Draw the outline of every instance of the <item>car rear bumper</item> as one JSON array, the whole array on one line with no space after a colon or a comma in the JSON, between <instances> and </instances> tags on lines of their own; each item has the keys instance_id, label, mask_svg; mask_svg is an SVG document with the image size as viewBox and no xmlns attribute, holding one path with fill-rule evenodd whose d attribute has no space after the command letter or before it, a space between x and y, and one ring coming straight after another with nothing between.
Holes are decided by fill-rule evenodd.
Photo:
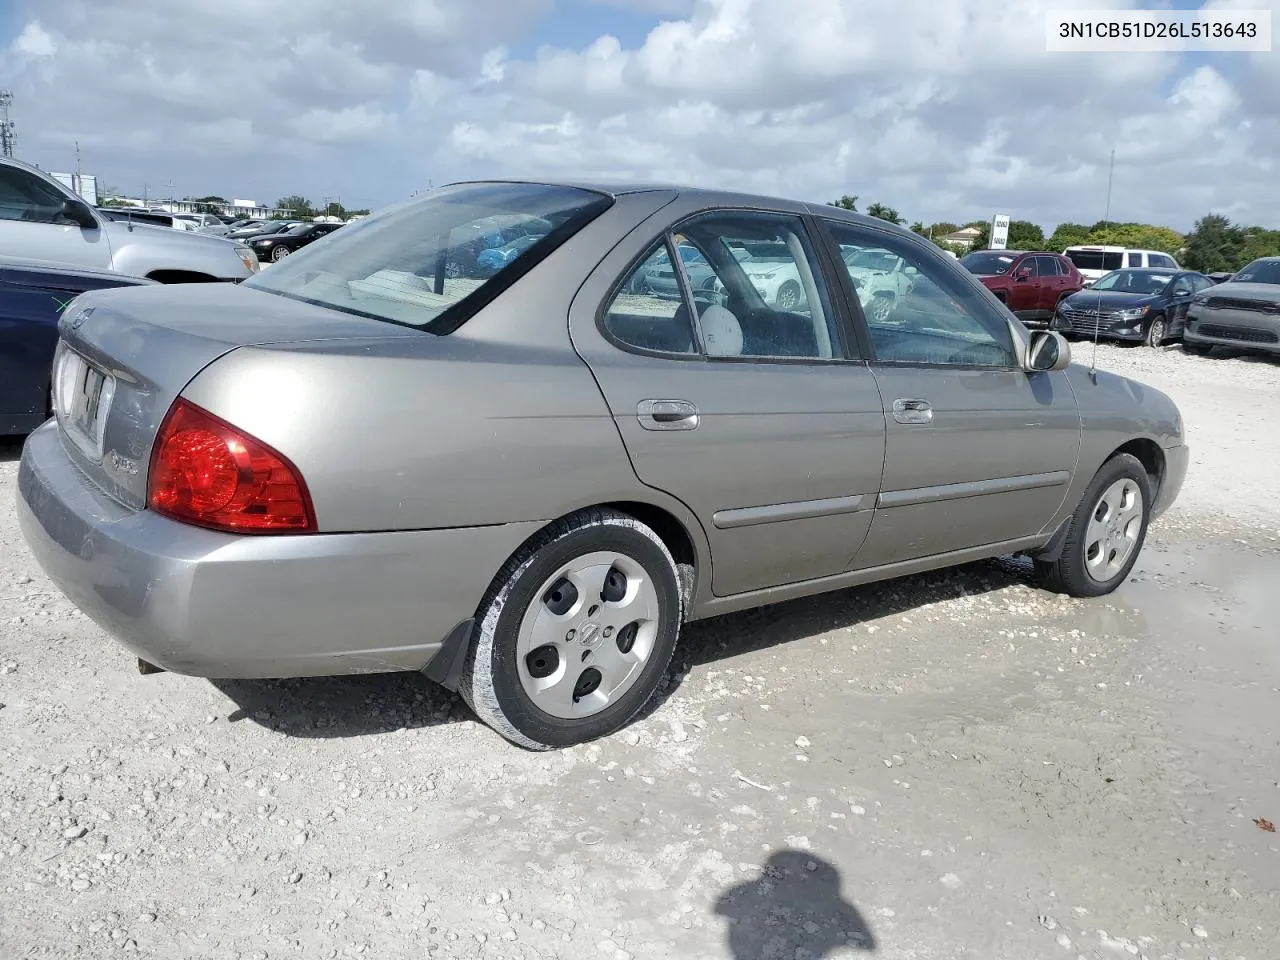
<instances>
[{"instance_id":1,"label":"car rear bumper","mask_svg":"<svg viewBox=\"0 0 1280 960\"><path fill-rule=\"evenodd\" d=\"M134 511L115 502L84 478L65 453L53 420L28 436L19 468L18 520L26 541L46 574L77 607L139 657L176 673L223 678L277 678L424 669L440 650L446 636L460 622L472 616L492 578L511 553L538 527L538 523L423 531L314 535L252 536L226 534L184 525L146 510Z\"/></svg>"}]
</instances>

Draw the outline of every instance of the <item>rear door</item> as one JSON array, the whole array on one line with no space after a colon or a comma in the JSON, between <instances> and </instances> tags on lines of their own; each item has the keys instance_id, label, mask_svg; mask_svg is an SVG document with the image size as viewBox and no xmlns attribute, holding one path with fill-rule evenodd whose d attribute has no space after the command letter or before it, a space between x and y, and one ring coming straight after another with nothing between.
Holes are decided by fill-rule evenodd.
<instances>
[{"instance_id":1,"label":"rear door","mask_svg":"<svg viewBox=\"0 0 1280 960\"><path fill-rule=\"evenodd\" d=\"M65 219L60 212L66 196L39 176L18 167L0 163L0 255L54 261L104 269L111 266L110 246L101 227L87 229Z\"/></svg>"},{"instance_id":2,"label":"rear door","mask_svg":"<svg viewBox=\"0 0 1280 960\"><path fill-rule=\"evenodd\" d=\"M835 244L889 248L905 259L914 273L913 288L885 320L867 322L873 370L883 398L887 426L885 467L875 517L863 549L853 562L855 568L873 567L995 544L1015 544L1043 531L1061 505L1073 473L1080 444L1080 422L1076 402L1065 372L1027 374L1019 364L1008 319L963 275L927 244L834 218L824 221Z\"/></svg>"},{"instance_id":3,"label":"rear door","mask_svg":"<svg viewBox=\"0 0 1280 960\"><path fill-rule=\"evenodd\" d=\"M828 289L808 224L800 214L728 208L700 213L690 200L676 200L606 256L581 289L571 309L570 328L575 347L594 373L640 480L683 501L699 518L712 550L714 594L724 596L841 573L859 549L870 526L883 463L885 426L879 393L871 373L846 343L839 299ZM761 291L772 268L798 274L803 288L799 305L788 311L766 303ZM680 289L675 297L655 295L635 279L675 263ZM677 242L696 247L715 277L695 291L684 258L673 255ZM747 260L756 261L750 276L742 267Z\"/></svg>"},{"instance_id":4,"label":"rear door","mask_svg":"<svg viewBox=\"0 0 1280 960\"><path fill-rule=\"evenodd\" d=\"M1008 297L1008 306L1015 316L1033 318L1039 307L1040 298L1038 285L1039 281L1034 257L1027 256L1022 258L1010 269L1011 280Z\"/></svg>"}]
</instances>

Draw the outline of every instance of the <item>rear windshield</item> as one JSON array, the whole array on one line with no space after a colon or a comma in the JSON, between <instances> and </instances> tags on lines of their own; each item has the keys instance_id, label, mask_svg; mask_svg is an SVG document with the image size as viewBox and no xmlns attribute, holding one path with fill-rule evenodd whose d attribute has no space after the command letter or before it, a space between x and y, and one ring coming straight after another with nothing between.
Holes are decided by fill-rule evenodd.
<instances>
[{"instance_id":1,"label":"rear windshield","mask_svg":"<svg viewBox=\"0 0 1280 960\"><path fill-rule=\"evenodd\" d=\"M1280 284L1280 260L1273 260L1263 259L1252 262L1229 279L1234 282L1246 282Z\"/></svg>"},{"instance_id":2,"label":"rear windshield","mask_svg":"<svg viewBox=\"0 0 1280 960\"><path fill-rule=\"evenodd\" d=\"M451 326L471 305L485 302L514 275L565 240L611 204L609 196L576 188L541 184L484 183L446 187L343 227L245 281L244 285L348 313L438 332ZM513 241L534 238L527 248L510 255ZM503 253L480 256L490 250Z\"/></svg>"},{"instance_id":3,"label":"rear windshield","mask_svg":"<svg viewBox=\"0 0 1280 960\"><path fill-rule=\"evenodd\" d=\"M1119 252L1110 252L1079 250L1068 250L1064 255L1080 270L1115 270L1123 267L1123 254Z\"/></svg>"},{"instance_id":4,"label":"rear windshield","mask_svg":"<svg viewBox=\"0 0 1280 960\"><path fill-rule=\"evenodd\" d=\"M978 275L1005 275L1017 257L1007 254L980 252L965 255L959 262L971 272Z\"/></svg>"}]
</instances>

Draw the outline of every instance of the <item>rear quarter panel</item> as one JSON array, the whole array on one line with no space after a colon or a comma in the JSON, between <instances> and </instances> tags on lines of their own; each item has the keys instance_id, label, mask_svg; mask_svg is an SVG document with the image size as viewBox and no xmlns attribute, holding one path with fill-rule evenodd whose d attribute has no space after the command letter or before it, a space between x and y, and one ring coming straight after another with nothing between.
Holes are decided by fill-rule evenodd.
<instances>
[{"instance_id":1,"label":"rear quarter panel","mask_svg":"<svg viewBox=\"0 0 1280 960\"><path fill-rule=\"evenodd\" d=\"M568 331L568 307L583 278L632 226L671 198L664 193L626 197L547 258L515 285L450 335L425 334L391 340L333 341L240 347L197 374L183 395L250 433L291 459L307 480L321 531L407 530L551 520L592 504L635 499L667 508L689 526L687 510L638 482L594 377L572 348Z\"/></svg>"}]
</instances>

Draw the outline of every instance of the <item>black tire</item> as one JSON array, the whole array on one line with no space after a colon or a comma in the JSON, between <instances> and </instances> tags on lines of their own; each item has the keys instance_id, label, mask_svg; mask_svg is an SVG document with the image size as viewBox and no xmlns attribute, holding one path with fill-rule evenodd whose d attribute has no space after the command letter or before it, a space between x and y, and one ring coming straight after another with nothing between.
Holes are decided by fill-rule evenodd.
<instances>
[{"instance_id":1,"label":"black tire","mask_svg":"<svg viewBox=\"0 0 1280 960\"><path fill-rule=\"evenodd\" d=\"M459 685L460 694L480 720L513 744L534 750L563 748L609 735L627 725L655 694L673 655L684 613L677 567L667 547L649 527L630 516L612 510L598 509L581 512L552 524L520 549L496 576L477 611L477 630ZM642 567L655 588L659 609L658 624L651 651L637 679L617 700L596 713L578 720L556 717L539 708L522 686L517 655L520 624L545 581L563 565L582 555L605 550L621 554Z\"/></svg>"},{"instance_id":2,"label":"black tire","mask_svg":"<svg viewBox=\"0 0 1280 960\"><path fill-rule=\"evenodd\" d=\"M286 258L291 252L286 246L276 246L271 252L270 258L272 262L279 262Z\"/></svg>"},{"instance_id":3,"label":"black tire","mask_svg":"<svg viewBox=\"0 0 1280 960\"><path fill-rule=\"evenodd\" d=\"M1196 356L1208 356L1213 349L1212 345L1197 343L1189 343L1184 339L1182 342L1182 348L1185 353Z\"/></svg>"},{"instance_id":4,"label":"black tire","mask_svg":"<svg viewBox=\"0 0 1280 960\"><path fill-rule=\"evenodd\" d=\"M1114 591L1128 576L1141 553L1148 527L1152 503L1151 481L1141 462L1129 454L1116 454L1101 467L1087 488L1069 522L1070 526L1061 552L1056 561L1035 560L1035 569L1042 586L1051 591L1083 598L1103 596ZM1116 481L1130 479L1136 484L1142 499L1140 527L1131 552L1124 564L1114 575L1104 581L1095 579L1086 569L1086 556L1089 547L1087 533L1090 520L1101 505L1101 497Z\"/></svg>"},{"instance_id":5,"label":"black tire","mask_svg":"<svg viewBox=\"0 0 1280 960\"><path fill-rule=\"evenodd\" d=\"M1148 325L1144 337L1145 345L1151 348L1159 348L1168 342L1168 324L1164 314L1159 314L1153 318Z\"/></svg>"}]
</instances>

